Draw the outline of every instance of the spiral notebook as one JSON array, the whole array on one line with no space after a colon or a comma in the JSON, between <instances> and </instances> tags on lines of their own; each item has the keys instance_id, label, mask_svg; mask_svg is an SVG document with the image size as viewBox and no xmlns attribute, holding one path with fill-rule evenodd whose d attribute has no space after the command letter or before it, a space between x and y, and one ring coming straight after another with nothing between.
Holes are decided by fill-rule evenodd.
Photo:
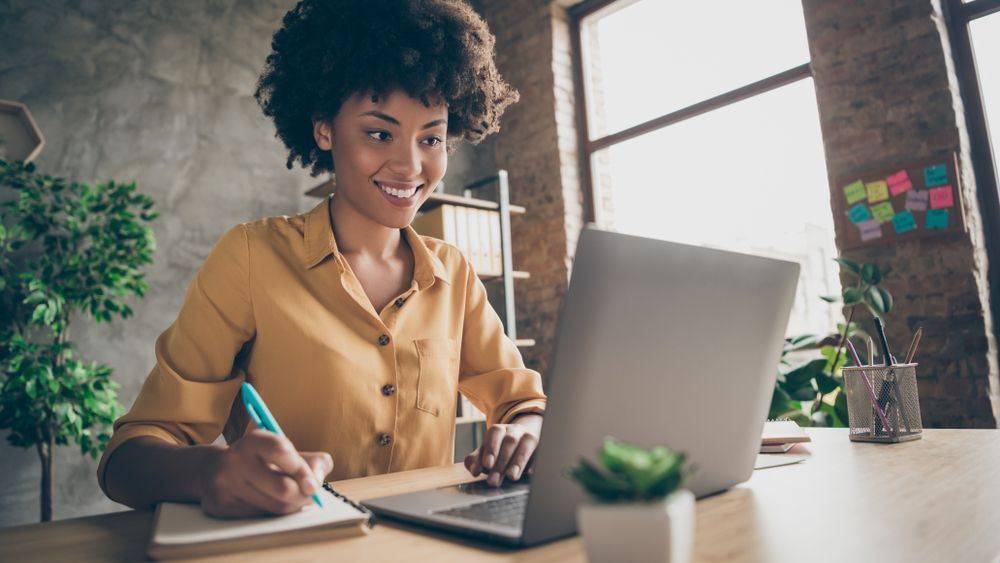
<instances>
[{"instance_id":1,"label":"spiral notebook","mask_svg":"<svg viewBox=\"0 0 1000 563\"><path fill-rule=\"evenodd\" d=\"M326 484L321 492L324 508L312 505L296 513L280 516L233 519L218 519L206 516L197 504L161 503L157 509L147 555L153 559L169 559L195 557L255 549L259 549L366 534L374 525L374 517L367 509L338 493Z\"/></svg>"}]
</instances>

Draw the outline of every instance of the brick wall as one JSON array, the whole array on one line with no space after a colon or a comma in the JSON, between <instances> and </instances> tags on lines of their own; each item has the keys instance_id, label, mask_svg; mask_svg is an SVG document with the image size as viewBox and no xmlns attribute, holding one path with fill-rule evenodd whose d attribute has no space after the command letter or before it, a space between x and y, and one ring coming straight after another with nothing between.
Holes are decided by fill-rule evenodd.
<instances>
[{"instance_id":1,"label":"brick wall","mask_svg":"<svg viewBox=\"0 0 1000 563\"><path fill-rule=\"evenodd\" d=\"M963 111L939 0L859 0L851 2L803 0L832 197L843 197L833 180L872 168L889 167L901 162L958 152L962 194L969 228L968 234L883 245L846 252L849 258L893 267L885 285L896 299L895 309L887 318L888 339L902 350L919 325L925 330L917 360L923 423L930 427L997 427L994 407L997 391L997 346L993 338L986 274L986 258Z\"/></svg>"},{"instance_id":2,"label":"brick wall","mask_svg":"<svg viewBox=\"0 0 1000 563\"><path fill-rule=\"evenodd\" d=\"M959 152L963 198L970 231L965 235L913 241L848 252L847 257L893 267L893 272L884 285L896 296L896 308L888 319L888 338L903 349L918 326L925 328L918 359L923 420L928 427L996 427L997 379L997 345L992 336L984 244L961 102L939 0L858 0L850 2L803 0L831 186L834 178L920 158ZM519 336L537 339L538 346L524 351L527 364L545 373L583 210L580 186L567 22L564 8L571 0L481 0L480 7L497 38L498 65L506 78L521 91L521 101L509 110L496 143L497 165L510 170L513 201L528 208L528 214L513 222L515 267L532 272L532 280L517 282ZM598 213L608 206L598 201Z\"/></svg>"},{"instance_id":3,"label":"brick wall","mask_svg":"<svg viewBox=\"0 0 1000 563\"><path fill-rule=\"evenodd\" d=\"M497 39L497 64L504 77L521 92L520 102L510 107L504 117L502 129L495 142L497 167L509 169L512 201L527 208L526 215L512 217L514 267L531 273L531 279L516 281L518 337L536 339L536 347L522 349L527 365L546 375L553 345L559 308L566 290L571 262L583 217L582 194L580 189L569 31L564 9L545 0L486 0L478 6Z\"/></svg>"}]
</instances>

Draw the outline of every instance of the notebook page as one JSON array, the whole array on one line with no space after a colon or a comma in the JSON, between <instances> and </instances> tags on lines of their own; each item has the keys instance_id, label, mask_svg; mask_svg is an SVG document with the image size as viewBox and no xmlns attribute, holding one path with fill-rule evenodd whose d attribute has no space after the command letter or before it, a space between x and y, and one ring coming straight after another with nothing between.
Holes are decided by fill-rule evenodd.
<instances>
[{"instance_id":1,"label":"notebook page","mask_svg":"<svg viewBox=\"0 0 1000 563\"><path fill-rule=\"evenodd\" d=\"M175 545L222 540L320 526L336 522L361 521L367 519L367 516L344 500L333 495L325 490L320 490L324 508L311 504L299 512L288 515L225 520L213 518L205 515L197 504L164 503L160 508L152 543L162 545Z\"/></svg>"}]
</instances>

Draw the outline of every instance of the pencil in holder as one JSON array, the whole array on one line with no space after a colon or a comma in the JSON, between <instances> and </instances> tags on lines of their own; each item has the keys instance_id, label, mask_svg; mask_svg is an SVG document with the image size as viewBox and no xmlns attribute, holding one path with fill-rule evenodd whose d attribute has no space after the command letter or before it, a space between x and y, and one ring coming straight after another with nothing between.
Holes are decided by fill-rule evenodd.
<instances>
[{"instance_id":1,"label":"pencil in holder","mask_svg":"<svg viewBox=\"0 0 1000 563\"><path fill-rule=\"evenodd\" d=\"M842 371L847 400L851 441L894 443L919 439L922 431L916 376L917 363L887 366L844 367Z\"/></svg>"}]
</instances>

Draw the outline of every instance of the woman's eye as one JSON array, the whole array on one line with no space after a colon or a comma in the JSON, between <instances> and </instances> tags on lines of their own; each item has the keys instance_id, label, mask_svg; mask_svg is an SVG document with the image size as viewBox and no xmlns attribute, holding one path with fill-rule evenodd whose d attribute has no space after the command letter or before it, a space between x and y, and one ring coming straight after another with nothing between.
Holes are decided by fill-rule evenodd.
<instances>
[{"instance_id":1,"label":"woman's eye","mask_svg":"<svg viewBox=\"0 0 1000 563\"><path fill-rule=\"evenodd\" d=\"M370 131L366 134L371 138L378 141L385 141L390 140L391 136L388 132L382 131Z\"/></svg>"},{"instance_id":2,"label":"woman's eye","mask_svg":"<svg viewBox=\"0 0 1000 563\"><path fill-rule=\"evenodd\" d=\"M443 141L441 138L437 137L432 137L425 140L426 141L424 142L433 147L440 145Z\"/></svg>"}]
</instances>

